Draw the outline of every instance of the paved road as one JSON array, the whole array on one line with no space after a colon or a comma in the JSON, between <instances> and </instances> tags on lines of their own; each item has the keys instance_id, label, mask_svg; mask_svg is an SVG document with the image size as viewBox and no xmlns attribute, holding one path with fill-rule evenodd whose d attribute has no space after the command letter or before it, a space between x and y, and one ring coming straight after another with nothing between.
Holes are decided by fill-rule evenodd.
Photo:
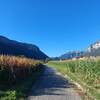
<instances>
[{"instance_id":1,"label":"paved road","mask_svg":"<svg viewBox=\"0 0 100 100\"><path fill-rule=\"evenodd\" d=\"M28 100L81 100L80 96L76 93L75 92L71 87L73 86L65 79L53 69L49 67L46 67L45 71L43 75L36 83L33 87L32 90L32 92L28 98Z\"/></svg>"}]
</instances>

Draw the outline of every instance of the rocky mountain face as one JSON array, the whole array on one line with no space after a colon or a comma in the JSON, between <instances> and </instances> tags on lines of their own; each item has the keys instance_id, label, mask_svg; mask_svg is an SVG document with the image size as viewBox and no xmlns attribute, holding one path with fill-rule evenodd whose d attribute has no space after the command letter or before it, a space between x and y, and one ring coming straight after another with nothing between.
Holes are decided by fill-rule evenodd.
<instances>
[{"instance_id":1,"label":"rocky mountain face","mask_svg":"<svg viewBox=\"0 0 100 100\"><path fill-rule=\"evenodd\" d=\"M77 58L83 55L84 52L80 51L70 51L72 52L68 52L64 54L59 57L61 59L68 59Z\"/></svg>"},{"instance_id":2,"label":"rocky mountain face","mask_svg":"<svg viewBox=\"0 0 100 100\"><path fill-rule=\"evenodd\" d=\"M100 40L90 45L87 49L85 55L88 56L100 56Z\"/></svg>"},{"instance_id":3,"label":"rocky mountain face","mask_svg":"<svg viewBox=\"0 0 100 100\"><path fill-rule=\"evenodd\" d=\"M68 59L77 58L85 56L85 57L94 56L100 56L100 40L90 45L86 50L82 51L70 51L64 54L59 57L55 57L51 59L53 60L58 60L63 59L61 60Z\"/></svg>"},{"instance_id":4,"label":"rocky mountain face","mask_svg":"<svg viewBox=\"0 0 100 100\"><path fill-rule=\"evenodd\" d=\"M100 40L90 45L86 50L87 51L74 51L68 52L63 55L62 55L58 58L63 59L68 59L77 58L83 56L100 56Z\"/></svg>"},{"instance_id":5,"label":"rocky mountain face","mask_svg":"<svg viewBox=\"0 0 100 100\"><path fill-rule=\"evenodd\" d=\"M13 55L20 56L24 56L29 58L38 59L45 59L49 57L41 51L36 45L24 43L19 42L12 40L9 39L3 36L0 36L0 54Z\"/></svg>"}]
</instances>

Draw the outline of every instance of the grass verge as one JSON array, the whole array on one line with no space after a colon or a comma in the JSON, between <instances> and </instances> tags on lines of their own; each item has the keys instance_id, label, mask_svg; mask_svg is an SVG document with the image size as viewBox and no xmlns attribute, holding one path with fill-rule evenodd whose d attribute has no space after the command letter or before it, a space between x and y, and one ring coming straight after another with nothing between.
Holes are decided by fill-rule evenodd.
<instances>
[{"instance_id":1,"label":"grass verge","mask_svg":"<svg viewBox=\"0 0 100 100\"><path fill-rule=\"evenodd\" d=\"M100 61L96 61L90 60L89 61L85 60L84 61L76 60L76 61L60 62L56 62L54 61L48 62L48 66L49 65L55 68L60 72L65 75L67 75L71 79L76 82L80 84L83 87L85 96L83 96L83 99L86 100L100 100L100 76L99 78L100 74L99 76L100 72L99 74L100 70Z\"/></svg>"}]
</instances>

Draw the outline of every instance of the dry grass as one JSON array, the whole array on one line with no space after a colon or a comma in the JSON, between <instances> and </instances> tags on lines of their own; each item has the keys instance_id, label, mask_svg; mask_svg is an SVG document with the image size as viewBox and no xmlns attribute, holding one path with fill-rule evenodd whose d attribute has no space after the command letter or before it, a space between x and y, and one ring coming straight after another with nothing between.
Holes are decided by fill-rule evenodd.
<instances>
[{"instance_id":1,"label":"dry grass","mask_svg":"<svg viewBox=\"0 0 100 100\"><path fill-rule=\"evenodd\" d=\"M17 57L13 56L9 56L1 55L0 58L0 79L2 82L7 81L5 82L9 81L12 82L10 81L14 81L18 79L24 78L30 75L36 70L38 69L41 64L41 62L26 58Z\"/></svg>"},{"instance_id":2,"label":"dry grass","mask_svg":"<svg viewBox=\"0 0 100 100\"><path fill-rule=\"evenodd\" d=\"M4 55L0 55L0 100L26 100L26 98L32 87L34 83L42 74L44 70L44 65L43 67L42 62L30 59L23 57L8 56ZM24 99L19 99L22 98Z\"/></svg>"}]
</instances>

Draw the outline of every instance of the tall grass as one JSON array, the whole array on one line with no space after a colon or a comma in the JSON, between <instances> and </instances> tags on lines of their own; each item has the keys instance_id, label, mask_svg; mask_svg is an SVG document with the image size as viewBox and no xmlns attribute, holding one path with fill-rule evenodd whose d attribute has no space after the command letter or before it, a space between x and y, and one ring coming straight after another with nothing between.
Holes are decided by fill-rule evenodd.
<instances>
[{"instance_id":1,"label":"tall grass","mask_svg":"<svg viewBox=\"0 0 100 100\"><path fill-rule=\"evenodd\" d=\"M44 69L44 68L41 61L37 61L30 59L22 57L8 56L4 55L0 55L0 100L21 100L18 98L22 97L26 97L27 95L27 93L29 93L31 88L33 84L36 80L42 73Z\"/></svg>"},{"instance_id":2,"label":"tall grass","mask_svg":"<svg viewBox=\"0 0 100 100\"><path fill-rule=\"evenodd\" d=\"M9 56L1 55L0 58L0 82L6 82L7 83L8 82L12 83L10 82L14 81L18 79L21 79L27 77L32 74L32 72L38 69L38 67L42 64L38 61L35 61L31 59L17 57L13 56Z\"/></svg>"},{"instance_id":3,"label":"tall grass","mask_svg":"<svg viewBox=\"0 0 100 100\"><path fill-rule=\"evenodd\" d=\"M87 59L89 60L79 60L64 62L49 62L48 64L53 66L61 72L61 73L69 75L72 79L78 82L85 88L87 93L90 95L95 97L96 98L98 99L96 100L100 100L100 61L99 59L95 60Z\"/></svg>"}]
</instances>

